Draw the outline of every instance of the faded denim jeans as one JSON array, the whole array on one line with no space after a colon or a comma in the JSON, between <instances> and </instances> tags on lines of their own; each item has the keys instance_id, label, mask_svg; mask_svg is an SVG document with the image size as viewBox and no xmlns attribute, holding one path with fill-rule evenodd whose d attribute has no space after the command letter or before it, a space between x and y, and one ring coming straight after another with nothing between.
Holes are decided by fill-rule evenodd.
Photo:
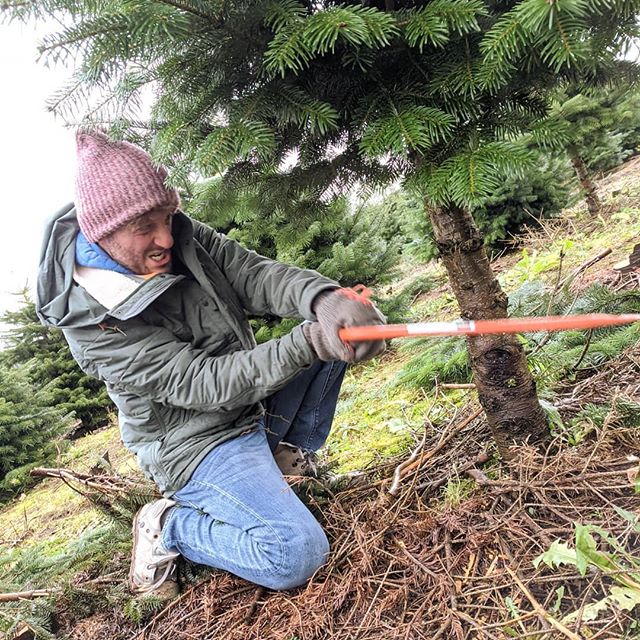
<instances>
[{"instance_id":1,"label":"faded denim jeans","mask_svg":"<svg viewBox=\"0 0 640 640\"><path fill-rule=\"evenodd\" d=\"M289 589L305 583L326 560L329 549L327 538L318 522L287 484L273 458L272 451L281 440L308 449L316 450L324 443L329 433L346 365L340 362L317 362L300 374L284 388L266 400L266 413L262 427L217 446L203 459L186 485L171 497L179 504L167 512L162 534L163 547L178 551L191 561L228 571L254 583L273 589Z\"/></svg>"}]
</instances>

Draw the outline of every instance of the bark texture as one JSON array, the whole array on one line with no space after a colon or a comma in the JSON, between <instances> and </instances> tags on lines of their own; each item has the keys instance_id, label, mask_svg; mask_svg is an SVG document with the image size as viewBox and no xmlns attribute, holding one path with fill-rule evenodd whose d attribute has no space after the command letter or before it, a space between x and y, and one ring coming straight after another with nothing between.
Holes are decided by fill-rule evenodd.
<instances>
[{"instance_id":1,"label":"bark texture","mask_svg":"<svg viewBox=\"0 0 640 640\"><path fill-rule=\"evenodd\" d=\"M509 457L509 447L515 442L543 443L548 437L546 417L537 399L535 382L530 374L523 349L515 335L500 334L468 337L468 351L478 396L499 449L503 457ZM463 318L470 319L491 319L507 317L507 297L501 288L491 268L481 235L468 211L456 206L434 208L427 207L432 223L435 239Z\"/></svg>"},{"instance_id":2,"label":"bark texture","mask_svg":"<svg viewBox=\"0 0 640 640\"><path fill-rule=\"evenodd\" d=\"M581 156L576 152L570 152L570 158L584 192L589 212L596 217L601 212L601 202L598 196L596 187Z\"/></svg>"}]
</instances>

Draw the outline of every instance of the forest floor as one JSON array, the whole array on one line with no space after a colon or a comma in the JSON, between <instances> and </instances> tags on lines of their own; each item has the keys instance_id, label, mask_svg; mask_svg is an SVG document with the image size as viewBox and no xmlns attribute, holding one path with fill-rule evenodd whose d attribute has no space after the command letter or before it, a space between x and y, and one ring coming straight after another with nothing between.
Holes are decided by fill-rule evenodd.
<instances>
[{"instance_id":1,"label":"forest floor","mask_svg":"<svg viewBox=\"0 0 640 640\"><path fill-rule=\"evenodd\" d=\"M523 339L552 428L553 442L545 452L517 446L509 463L498 457L472 387L470 377L460 341L395 341L381 358L350 370L344 383L332 436L324 452L324 464L333 471L364 470L361 483L352 487L321 480L291 483L327 529L332 551L328 562L305 587L286 592L266 591L223 572L211 572L185 562L180 563L181 597L164 607L152 598L134 599L126 592L131 512L154 491L141 478L132 457L121 447L115 425L80 439L61 456L57 466L93 475L93 484L73 478L47 479L0 511L0 593L44 589L42 596L0 603L0 629L23 629L25 640L32 636L91 640L258 639L262 640L501 639L507 638L640 639L640 332L635 325L610 332L573 332L562 337L528 336ZM605 212L594 220L580 203L530 233L518 248L493 262L515 313L571 312L619 309L640 311L639 270L615 270L640 240L640 158L634 158L599 182ZM441 267L430 265L406 265L403 273L382 295L412 288L411 321L456 318L456 307Z\"/></svg>"}]
</instances>

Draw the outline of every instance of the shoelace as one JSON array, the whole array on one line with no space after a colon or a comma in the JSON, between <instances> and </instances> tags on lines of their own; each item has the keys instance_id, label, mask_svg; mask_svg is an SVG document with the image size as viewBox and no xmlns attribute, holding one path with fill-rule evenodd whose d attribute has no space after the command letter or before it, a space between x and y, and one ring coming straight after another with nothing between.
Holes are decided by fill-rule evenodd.
<instances>
[{"instance_id":1,"label":"shoelace","mask_svg":"<svg viewBox=\"0 0 640 640\"><path fill-rule=\"evenodd\" d=\"M136 590L137 593L146 593L154 590L161 586L167 579L175 567L175 558L170 560L165 560L154 563L147 564L147 569L161 568L162 564L166 563L166 567L162 576L152 584L140 586Z\"/></svg>"}]
</instances>

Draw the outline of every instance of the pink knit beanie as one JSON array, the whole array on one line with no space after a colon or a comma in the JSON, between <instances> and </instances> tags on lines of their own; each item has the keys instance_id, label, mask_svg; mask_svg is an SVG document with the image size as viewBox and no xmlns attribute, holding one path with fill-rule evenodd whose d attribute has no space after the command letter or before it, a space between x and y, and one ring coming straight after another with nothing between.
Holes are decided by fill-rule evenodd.
<instances>
[{"instance_id":1,"label":"pink knit beanie","mask_svg":"<svg viewBox=\"0 0 640 640\"><path fill-rule=\"evenodd\" d=\"M155 166L149 155L139 147L126 141L111 141L104 133L97 131L79 131L76 135L77 148L76 197L75 202L80 229L90 242L97 242L120 227L157 206L169 205L177 209L180 203L177 191L163 186L168 173L164 168Z\"/></svg>"}]
</instances>

